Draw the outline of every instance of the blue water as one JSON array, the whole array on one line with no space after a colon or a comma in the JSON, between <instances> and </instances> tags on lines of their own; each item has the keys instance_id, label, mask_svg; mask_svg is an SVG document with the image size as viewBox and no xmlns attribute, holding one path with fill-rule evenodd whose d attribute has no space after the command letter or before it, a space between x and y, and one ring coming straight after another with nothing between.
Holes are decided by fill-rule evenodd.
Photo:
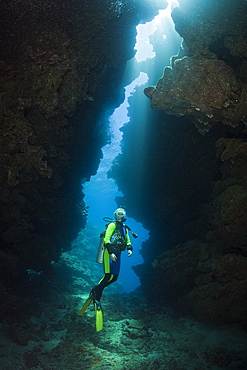
<instances>
[{"instance_id":1,"label":"blue water","mask_svg":"<svg viewBox=\"0 0 247 370\"><path fill-rule=\"evenodd\" d=\"M121 106L115 110L109 120L109 124L111 137L111 142L102 149L103 153L103 157L101 161L96 175L91 177L90 181L84 185L85 201L89 207L88 214L88 221L103 230L106 224L103 218L108 217L113 218L113 214L117 206L114 198L124 196L118 189L113 179L108 178L107 173L111 167L112 162L121 151L120 145L122 137L121 127L129 121L128 112L128 98L133 92L136 86L147 82L147 77L145 73L140 73L138 77L129 85L125 87L125 99ZM132 257L127 257L127 252L122 252L122 261L119 279L123 286L124 291L129 292L133 291L140 283L139 279L131 267L138 264L142 264L143 260L139 252L142 242L148 239L148 231L144 229L142 225L131 218L128 218L128 212L126 224L138 235L138 239L130 238L134 249Z\"/></svg>"},{"instance_id":2,"label":"blue water","mask_svg":"<svg viewBox=\"0 0 247 370\"><path fill-rule=\"evenodd\" d=\"M122 136L121 127L129 122L128 111L129 104L128 99L132 94L135 94L135 87L143 84L143 88L151 84L155 84L157 80L154 73L155 68L154 58L156 55L151 44L149 42L149 36L156 34L157 38L163 40L162 52L158 59L162 59L161 64L163 69L165 64L169 66L170 56L178 51L181 41L181 39L174 29L174 26L170 15L171 11L171 4L177 5L176 0L172 0L165 11L160 11L158 16L144 25L137 26L137 36L135 49L137 50L136 57L131 60L127 63L125 77L127 81L132 81L129 85L125 87L125 99L122 105L114 111L113 115L109 118L109 133L112 141L102 149L103 157L101 161L96 175L90 178L90 182L84 184L85 202L89 206L88 221L103 230L105 226L104 217L112 217L117 205L114 198L124 196L118 189L113 179L107 178L107 173L110 169L113 161L121 151L121 142ZM143 262L140 251L143 242L148 239L149 235L147 230L145 230L141 224L128 217L128 209L127 212L127 219L126 223L133 231L140 236L136 239L132 238L134 252L131 257L127 257L127 252L122 252L122 264L119 278L126 292L130 292L140 285L139 279L131 268L132 266L140 264ZM141 127L143 132L140 132L139 140L143 140L146 124L145 115L146 109L150 109L148 100L142 92L142 97L135 95L135 107L140 110ZM158 70L157 72L159 76L163 72ZM95 255L97 252L97 245L95 249Z\"/></svg>"}]
</instances>

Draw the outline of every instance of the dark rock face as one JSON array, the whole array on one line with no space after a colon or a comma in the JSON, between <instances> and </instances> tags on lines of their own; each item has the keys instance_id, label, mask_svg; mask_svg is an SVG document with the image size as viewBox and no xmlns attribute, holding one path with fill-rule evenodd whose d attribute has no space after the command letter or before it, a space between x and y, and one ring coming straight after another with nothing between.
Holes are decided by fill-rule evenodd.
<instances>
[{"instance_id":1,"label":"dark rock face","mask_svg":"<svg viewBox=\"0 0 247 370\"><path fill-rule=\"evenodd\" d=\"M105 109L112 110L121 102L122 96L121 78L126 61L132 57L136 31L135 28L141 19L151 19L157 12L157 3L149 7L143 4L136 6L134 2L89 1L42 0L44 1L6 1L1 3L1 48L0 73L1 95L0 117L1 127L1 168L0 175L1 193L0 198L1 256L0 289L1 301L4 308L8 307L4 302L11 301L8 290L10 286L16 294L21 283L25 284L27 276L26 270L45 271L52 274L50 261L57 261L62 251L70 249L70 243L85 224L86 210L81 189L81 179L89 177L95 170L101 154L100 148L105 140L105 122L98 127L99 117Z\"/></svg>"},{"instance_id":2,"label":"dark rock face","mask_svg":"<svg viewBox=\"0 0 247 370\"><path fill-rule=\"evenodd\" d=\"M118 160L118 164L112 170L112 176L116 178L124 194L128 208L150 229L150 240L143 244L142 253L145 263L134 268L141 279L143 290L147 296L163 305L168 303L184 312L194 315L198 318L215 322L237 322L247 326L247 276L246 263L247 251L246 228L247 219L246 142L246 1L220 1L181 1L179 9L174 9L173 17L177 31L184 39L183 46L178 55L172 58L171 66L166 68L156 87L148 87L144 92L151 100L151 108L163 110L168 116L153 115L149 120L149 144L146 148L145 159L146 170L140 177L137 170L134 176L132 165L137 160L128 142L134 133L130 126L125 129L125 150ZM128 179L131 189L121 175L123 168L131 175ZM151 223L147 223L147 213ZM175 118L171 115L184 118Z\"/></svg>"},{"instance_id":3,"label":"dark rock face","mask_svg":"<svg viewBox=\"0 0 247 370\"><path fill-rule=\"evenodd\" d=\"M190 240L159 256L152 266L157 286L150 284L148 289L149 293L155 289L160 303L167 301L185 311L192 313L198 318L218 322L243 322L246 326L247 288L247 256L246 223L247 219L246 146L246 129L243 125L237 132L222 132L223 136L218 141L215 135L216 157L220 158L219 168L220 174L219 178L211 184L211 200L201 205L198 217L190 224L184 225L189 237L197 235L197 239ZM167 114L184 115L191 119L201 133L212 126L212 120L235 127L245 121L246 109L246 93L245 53L246 38L242 27L246 27L246 20L242 12L246 4L230 2L218 4L214 14L209 2L206 16L204 9L197 3L190 16L197 21L190 23L186 14L186 2L181 2L181 9L173 12L177 29L184 38L185 57L179 59L173 58L172 67L165 69L164 75L159 81L156 88L145 92L151 99L153 108L163 109ZM220 39L227 51L227 59L220 52L212 55L213 42ZM235 42L230 41L229 26ZM216 11L224 8L223 14ZM229 17L233 17L230 26ZM206 33L210 25L210 32Z\"/></svg>"}]
</instances>

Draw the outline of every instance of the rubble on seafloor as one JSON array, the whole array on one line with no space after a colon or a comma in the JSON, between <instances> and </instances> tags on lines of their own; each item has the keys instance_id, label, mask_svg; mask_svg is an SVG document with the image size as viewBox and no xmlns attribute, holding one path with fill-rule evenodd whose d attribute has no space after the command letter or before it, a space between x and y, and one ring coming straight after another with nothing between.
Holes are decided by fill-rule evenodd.
<instances>
[{"instance_id":1,"label":"rubble on seafloor","mask_svg":"<svg viewBox=\"0 0 247 370\"><path fill-rule=\"evenodd\" d=\"M40 369L46 370L91 369L111 370L128 369L195 369L244 369L246 361L246 348L247 334L236 327L216 326L200 322L188 317L181 317L175 312L163 306L148 304L143 297L139 288L131 294L119 293L113 288L106 288L102 300L104 315L104 329L99 332L95 332L95 315L93 305L89 307L82 317L78 317L77 313L88 295L86 276L82 273L84 264L78 258L88 251L77 248L73 251L65 254L57 267L70 270L72 274L69 279L60 280L55 278L46 290L45 296L37 302L36 313L29 319L23 318L17 322L13 319L7 319L1 325L0 348L1 370L15 370ZM94 275L93 262L89 260L90 277L93 281ZM59 290L68 292L61 294Z\"/></svg>"}]
</instances>

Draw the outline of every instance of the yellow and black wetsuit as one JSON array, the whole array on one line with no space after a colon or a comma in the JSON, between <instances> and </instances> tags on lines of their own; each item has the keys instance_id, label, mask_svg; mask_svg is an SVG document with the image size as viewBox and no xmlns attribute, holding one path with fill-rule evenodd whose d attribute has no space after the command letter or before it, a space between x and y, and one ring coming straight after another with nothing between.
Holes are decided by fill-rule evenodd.
<instances>
[{"instance_id":1,"label":"yellow and black wetsuit","mask_svg":"<svg viewBox=\"0 0 247 370\"><path fill-rule=\"evenodd\" d=\"M121 260L121 252L125 250L132 250L131 242L129 237L128 230L122 222L117 221L115 222L111 222L107 227L104 239L105 247L104 255L103 259L104 267L104 275L97 286L96 285L94 289L95 295L95 299L99 302L104 288L108 286L117 280L119 275ZM116 255L117 259L118 260L114 261L109 256L113 253Z\"/></svg>"}]
</instances>

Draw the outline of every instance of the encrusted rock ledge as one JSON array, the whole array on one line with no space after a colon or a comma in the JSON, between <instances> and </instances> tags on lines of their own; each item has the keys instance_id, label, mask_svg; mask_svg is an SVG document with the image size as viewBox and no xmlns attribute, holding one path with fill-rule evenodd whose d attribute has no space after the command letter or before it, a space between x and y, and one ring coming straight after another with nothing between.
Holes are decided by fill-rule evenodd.
<instances>
[{"instance_id":1,"label":"encrusted rock ledge","mask_svg":"<svg viewBox=\"0 0 247 370\"><path fill-rule=\"evenodd\" d=\"M187 117L192 121L201 133L207 132L214 124L219 122L235 127L243 123L247 125L247 91L246 74L247 66L246 62L247 52L245 35L247 6L245 1L235 2L231 0L220 1L216 4L210 0L201 2L195 0L191 9L188 1L180 1L180 7L174 9L172 14L176 28L183 39L183 43L178 55L171 58L171 66L164 69L164 73L155 87L147 87L144 92L151 100L151 108L156 109L162 109L168 114Z\"/></svg>"}]
</instances>

